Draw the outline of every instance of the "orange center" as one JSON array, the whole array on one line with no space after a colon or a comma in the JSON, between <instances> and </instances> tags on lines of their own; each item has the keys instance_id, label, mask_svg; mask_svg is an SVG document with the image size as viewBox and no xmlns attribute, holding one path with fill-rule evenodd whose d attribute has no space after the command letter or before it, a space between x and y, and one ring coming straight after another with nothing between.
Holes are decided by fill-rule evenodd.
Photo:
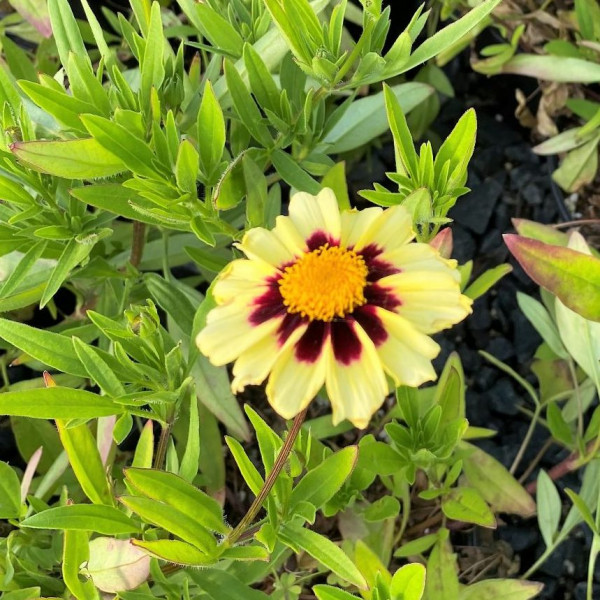
<instances>
[{"instance_id":1,"label":"orange center","mask_svg":"<svg viewBox=\"0 0 600 600\"><path fill-rule=\"evenodd\" d=\"M288 313L298 313L311 320L331 321L336 317L343 317L365 303L364 291L367 281L368 269L362 257L352 250L326 244L319 248L302 256L292 265L286 268L279 282L280 290Z\"/></svg>"}]
</instances>

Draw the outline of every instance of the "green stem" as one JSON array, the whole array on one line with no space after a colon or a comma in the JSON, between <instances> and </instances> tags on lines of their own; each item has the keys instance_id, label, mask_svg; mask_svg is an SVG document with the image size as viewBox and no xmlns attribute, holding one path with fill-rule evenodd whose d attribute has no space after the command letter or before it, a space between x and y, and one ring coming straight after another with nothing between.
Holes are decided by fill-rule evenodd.
<instances>
[{"instance_id":1,"label":"green stem","mask_svg":"<svg viewBox=\"0 0 600 600\"><path fill-rule=\"evenodd\" d=\"M530 422L526 435L512 464L509 471L513 475L514 475L522 459L526 449L529 444L539 417L541 409L541 406L538 404L535 409L533 417Z\"/></svg>"},{"instance_id":2,"label":"green stem","mask_svg":"<svg viewBox=\"0 0 600 600\"><path fill-rule=\"evenodd\" d=\"M245 515L239 523L227 537L225 541L226 545L233 545L243 533L252 523L275 483L290 454L307 413L306 408L295 417L291 428L269 474L262 488Z\"/></svg>"},{"instance_id":3,"label":"green stem","mask_svg":"<svg viewBox=\"0 0 600 600\"><path fill-rule=\"evenodd\" d=\"M145 224L138 221L133 221L133 233L132 246L130 256L130 262L136 269L139 265L142 258L145 241Z\"/></svg>"},{"instance_id":4,"label":"green stem","mask_svg":"<svg viewBox=\"0 0 600 600\"><path fill-rule=\"evenodd\" d=\"M155 469L162 470L167 451L168 444L173 425L173 418L170 418L162 427L156 452L154 464Z\"/></svg>"}]
</instances>

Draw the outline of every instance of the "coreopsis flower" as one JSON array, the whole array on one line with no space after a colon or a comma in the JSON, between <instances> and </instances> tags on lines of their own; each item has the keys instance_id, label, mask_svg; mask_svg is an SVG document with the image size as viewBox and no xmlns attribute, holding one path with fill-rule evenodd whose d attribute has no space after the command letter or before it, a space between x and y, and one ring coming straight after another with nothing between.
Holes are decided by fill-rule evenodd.
<instances>
[{"instance_id":1,"label":"coreopsis flower","mask_svg":"<svg viewBox=\"0 0 600 600\"><path fill-rule=\"evenodd\" d=\"M363 429L389 393L389 378L394 385L418 386L437 377L430 361L438 355L440 346L428 336L461 321L471 310L471 300L460 293L456 261L444 259L428 244L410 242L414 239L411 217L401 205L384 210L378 207L340 212L333 190L325 189L317 197L299 192L290 199L289 216L278 216L274 230L255 228L247 231L238 247L247 258L232 261L221 273L212 290L217 306L208 313L205 327L197 337L198 347L216 366L234 362L232 388L234 394L250 384L260 384L268 377L266 392L269 402L282 417L291 418L303 410L324 385L332 406L334 424L346 419Z\"/></svg>"}]
</instances>

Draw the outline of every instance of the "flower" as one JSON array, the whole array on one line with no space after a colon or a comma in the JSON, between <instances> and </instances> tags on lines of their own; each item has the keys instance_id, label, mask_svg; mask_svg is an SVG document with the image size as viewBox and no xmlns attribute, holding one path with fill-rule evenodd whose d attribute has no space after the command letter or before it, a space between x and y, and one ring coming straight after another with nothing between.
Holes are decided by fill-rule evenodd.
<instances>
[{"instance_id":1,"label":"flower","mask_svg":"<svg viewBox=\"0 0 600 600\"><path fill-rule=\"evenodd\" d=\"M456 261L442 258L435 249L424 243L409 243L414 238L411 217L401 205L384 210L378 207L340 212L333 190L325 189L316 196L298 192L290 199L289 216L278 216L274 230L256 228L249 230L237 246L247 258L232 261L221 273L212 290L217 306L208 313L206 325L196 339L199 349L217 366L234 361L232 388L234 394L250 384L260 384L268 377L266 392L270 403L283 418L291 418L304 409L324 385L332 406L334 424L346 418L359 428L366 427L373 413L380 407L389 391L387 374L395 385L417 386L437 377L430 361L439 354L440 346L428 336L461 321L471 310L471 300L460 293Z\"/></svg>"}]
</instances>

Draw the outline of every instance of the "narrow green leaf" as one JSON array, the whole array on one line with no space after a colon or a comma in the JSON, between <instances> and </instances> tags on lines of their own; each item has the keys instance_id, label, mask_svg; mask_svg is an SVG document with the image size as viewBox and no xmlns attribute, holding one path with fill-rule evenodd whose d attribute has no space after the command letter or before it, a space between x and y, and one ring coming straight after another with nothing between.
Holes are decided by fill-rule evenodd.
<instances>
[{"instance_id":1,"label":"narrow green leaf","mask_svg":"<svg viewBox=\"0 0 600 600\"><path fill-rule=\"evenodd\" d=\"M521 53L514 56L502 65L501 72L523 75L546 81L582 83L595 83L600 81L600 64L583 59L564 56L558 56L549 54L543 55Z\"/></svg>"},{"instance_id":2,"label":"narrow green leaf","mask_svg":"<svg viewBox=\"0 0 600 600\"><path fill-rule=\"evenodd\" d=\"M594 137L581 146L569 152L562 161L558 169L553 173L552 177L557 184L566 191L570 192L574 192L578 190L583 186L592 182L597 172L598 166L598 145L600 142L600 135L596 134Z\"/></svg>"},{"instance_id":3,"label":"narrow green leaf","mask_svg":"<svg viewBox=\"0 0 600 600\"><path fill-rule=\"evenodd\" d=\"M216 541L211 533L191 516L161 502L146 498L131 496L123 496L118 499L128 508L139 515L144 521L158 526L192 544L210 556L216 549Z\"/></svg>"},{"instance_id":4,"label":"narrow green leaf","mask_svg":"<svg viewBox=\"0 0 600 600\"><path fill-rule=\"evenodd\" d=\"M459 596L459 591L458 570L456 556L452 551L452 547L448 539L448 530L440 530L439 539L430 554L427 563L427 573L424 597L428 600L456 600Z\"/></svg>"},{"instance_id":5,"label":"narrow green leaf","mask_svg":"<svg viewBox=\"0 0 600 600\"><path fill-rule=\"evenodd\" d=\"M557 328L550 315L542 303L527 295L521 292L517 292L517 301L520 309L536 330L554 353L561 358L568 358L568 354L562 342Z\"/></svg>"},{"instance_id":6,"label":"narrow green leaf","mask_svg":"<svg viewBox=\"0 0 600 600\"><path fill-rule=\"evenodd\" d=\"M305 501L313 504L317 509L321 507L336 494L352 472L358 459L358 446L349 446L329 456L316 467L310 471L304 476L293 490L290 499L288 510L292 512L297 503Z\"/></svg>"},{"instance_id":7,"label":"narrow green leaf","mask_svg":"<svg viewBox=\"0 0 600 600\"><path fill-rule=\"evenodd\" d=\"M561 502L559 494L554 484L545 471L540 470L537 480L537 490L536 494L537 508L537 516L541 534L547 547L552 547L555 535L558 529L561 516Z\"/></svg>"},{"instance_id":8,"label":"narrow green leaf","mask_svg":"<svg viewBox=\"0 0 600 600\"><path fill-rule=\"evenodd\" d=\"M126 166L121 160L104 148L93 138L62 141L45 141L15 142L9 148L21 162L32 169L60 177L71 179L92 179L111 176L126 170Z\"/></svg>"},{"instance_id":9,"label":"narrow green leaf","mask_svg":"<svg viewBox=\"0 0 600 600\"><path fill-rule=\"evenodd\" d=\"M241 444L236 439L226 436L225 440L241 473L244 480L255 496L257 496L264 485L264 480L244 450Z\"/></svg>"},{"instance_id":10,"label":"narrow green leaf","mask_svg":"<svg viewBox=\"0 0 600 600\"><path fill-rule=\"evenodd\" d=\"M544 584L539 582L525 581L514 579L488 579L490 580L480 581L462 588L459 598L459 600L528 600L536 597L542 591Z\"/></svg>"},{"instance_id":11,"label":"narrow green leaf","mask_svg":"<svg viewBox=\"0 0 600 600\"><path fill-rule=\"evenodd\" d=\"M225 121L221 107L215 95L210 81L207 81L203 93L197 120L197 130L200 164L202 172L209 179L220 163L223 153L226 138Z\"/></svg>"},{"instance_id":12,"label":"narrow green leaf","mask_svg":"<svg viewBox=\"0 0 600 600\"><path fill-rule=\"evenodd\" d=\"M72 468L83 491L93 504L113 505L113 500L111 492L111 487L107 479L106 472L96 445L96 441L89 429L87 423L67 428L63 420L57 419L57 425L60 438Z\"/></svg>"},{"instance_id":13,"label":"narrow green leaf","mask_svg":"<svg viewBox=\"0 0 600 600\"><path fill-rule=\"evenodd\" d=\"M403 73L427 61L449 47L475 27L479 22L486 18L499 3L502 0L486 0L474 8L461 18L440 30L430 37L415 50L403 67Z\"/></svg>"},{"instance_id":14,"label":"narrow green leaf","mask_svg":"<svg viewBox=\"0 0 600 600\"><path fill-rule=\"evenodd\" d=\"M7 463L0 461L0 519L10 519L19 517L21 510L21 494L19 478L16 473Z\"/></svg>"},{"instance_id":15,"label":"narrow green leaf","mask_svg":"<svg viewBox=\"0 0 600 600\"><path fill-rule=\"evenodd\" d=\"M178 540L162 540L150 541L133 539L132 543L134 546L142 548L153 556L161 560L165 560L171 563L188 566L204 566L215 563L216 559L209 556L192 545Z\"/></svg>"},{"instance_id":16,"label":"narrow green leaf","mask_svg":"<svg viewBox=\"0 0 600 600\"><path fill-rule=\"evenodd\" d=\"M125 470L125 477L135 490L151 499L162 502L185 514L202 526L210 530L225 534L230 530L224 523L221 506L215 500L180 477L172 473L150 469L143 469L129 468Z\"/></svg>"},{"instance_id":17,"label":"narrow green leaf","mask_svg":"<svg viewBox=\"0 0 600 600\"><path fill-rule=\"evenodd\" d=\"M183 140L180 145L176 161L175 171L177 186L183 191L191 194L196 198L197 190L197 179L199 168L199 154L189 140Z\"/></svg>"},{"instance_id":18,"label":"narrow green leaf","mask_svg":"<svg viewBox=\"0 0 600 600\"><path fill-rule=\"evenodd\" d=\"M87 532L78 530L68 530L64 532L62 575L65 583L69 591L79 600L97 600L98 594L92 581L88 580L85 583L79 579L80 566L89 560L89 535Z\"/></svg>"},{"instance_id":19,"label":"narrow green leaf","mask_svg":"<svg viewBox=\"0 0 600 600\"><path fill-rule=\"evenodd\" d=\"M48 0L48 9L54 38L58 51L61 63L67 66L69 51L82 56L87 56L87 52L76 21L71 10L68 0Z\"/></svg>"},{"instance_id":20,"label":"narrow green leaf","mask_svg":"<svg viewBox=\"0 0 600 600\"><path fill-rule=\"evenodd\" d=\"M349 557L335 544L327 538L311 530L295 527L284 524L281 529L280 534L282 541L297 552L304 551L342 579L362 589L367 587L365 579Z\"/></svg>"},{"instance_id":21,"label":"narrow green leaf","mask_svg":"<svg viewBox=\"0 0 600 600\"><path fill-rule=\"evenodd\" d=\"M72 239L65 247L57 263L49 277L48 282L40 300L40 308L42 308L49 302L69 276L72 270L80 264L90 253L94 247L94 243L79 243L76 239Z\"/></svg>"},{"instance_id":22,"label":"narrow green leaf","mask_svg":"<svg viewBox=\"0 0 600 600\"><path fill-rule=\"evenodd\" d=\"M152 1L150 15L149 26L147 31L145 48L142 61L140 65L141 77L141 94L148 107L151 89L153 87L158 90L165 76L165 70L163 62L163 52L165 43L161 15L161 8L160 4Z\"/></svg>"},{"instance_id":23,"label":"narrow green leaf","mask_svg":"<svg viewBox=\"0 0 600 600\"><path fill-rule=\"evenodd\" d=\"M123 412L123 407L105 396L100 396L87 391L62 387L41 389L34 389L6 392L0 395L0 414L43 419L88 419L119 414Z\"/></svg>"},{"instance_id":24,"label":"narrow green leaf","mask_svg":"<svg viewBox=\"0 0 600 600\"><path fill-rule=\"evenodd\" d=\"M198 401L195 392L190 395L190 406L188 432L186 441L184 454L182 458L179 471L179 475L187 481L192 482L198 473L200 453L200 441Z\"/></svg>"},{"instance_id":25,"label":"narrow green leaf","mask_svg":"<svg viewBox=\"0 0 600 600\"><path fill-rule=\"evenodd\" d=\"M91 531L107 535L116 535L139 532L139 527L132 519L116 508L109 506L97 504L75 504L51 508L31 516L20 523L22 527L38 529L63 530L80 530Z\"/></svg>"},{"instance_id":26,"label":"narrow green leaf","mask_svg":"<svg viewBox=\"0 0 600 600\"><path fill-rule=\"evenodd\" d=\"M321 185L314 179L287 153L278 149L273 151L271 157L273 165L283 180L295 189L299 191L303 191L315 195L319 193L321 189Z\"/></svg>"},{"instance_id":27,"label":"narrow green leaf","mask_svg":"<svg viewBox=\"0 0 600 600\"><path fill-rule=\"evenodd\" d=\"M80 117L84 125L93 138L110 153L119 158L126 167L137 174L156 179L156 170L152 167L155 159L154 154L145 141L139 138L129 130L117 123L96 115L85 114Z\"/></svg>"},{"instance_id":28,"label":"narrow green leaf","mask_svg":"<svg viewBox=\"0 0 600 600\"><path fill-rule=\"evenodd\" d=\"M125 390L119 379L102 358L94 347L90 346L77 337L73 337L72 340L75 352L81 363L87 372L91 380L103 390L108 395L112 397L118 397L126 394Z\"/></svg>"},{"instance_id":29,"label":"narrow green leaf","mask_svg":"<svg viewBox=\"0 0 600 600\"><path fill-rule=\"evenodd\" d=\"M323 584L313 586L313 590L318 600L357 600L358 597L343 590L338 588Z\"/></svg>"},{"instance_id":30,"label":"narrow green leaf","mask_svg":"<svg viewBox=\"0 0 600 600\"><path fill-rule=\"evenodd\" d=\"M487 270L468 286L463 293L471 299L476 299L483 295L503 277L512 271L512 266L508 264L502 264Z\"/></svg>"},{"instance_id":31,"label":"narrow green leaf","mask_svg":"<svg viewBox=\"0 0 600 600\"><path fill-rule=\"evenodd\" d=\"M221 51L235 58L239 58L242 54L242 50L244 42L238 31L222 16L207 4L200 3L196 3L194 7L198 17L196 23L200 26L200 30L203 36L207 38L214 47L216 51Z\"/></svg>"},{"instance_id":32,"label":"narrow green leaf","mask_svg":"<svg viewBox=\"0 0 600 600\"><path fill-rule=\"evenodd\" d=\"M193 328L193 321L195 313L195 309L187 295L176 286L168 282L162 277L154 273L149 273L144 276L144 281L150 293L159 306L165 310L175 322L184 335L190 335Z\"/></svg>"}]
</instances>

